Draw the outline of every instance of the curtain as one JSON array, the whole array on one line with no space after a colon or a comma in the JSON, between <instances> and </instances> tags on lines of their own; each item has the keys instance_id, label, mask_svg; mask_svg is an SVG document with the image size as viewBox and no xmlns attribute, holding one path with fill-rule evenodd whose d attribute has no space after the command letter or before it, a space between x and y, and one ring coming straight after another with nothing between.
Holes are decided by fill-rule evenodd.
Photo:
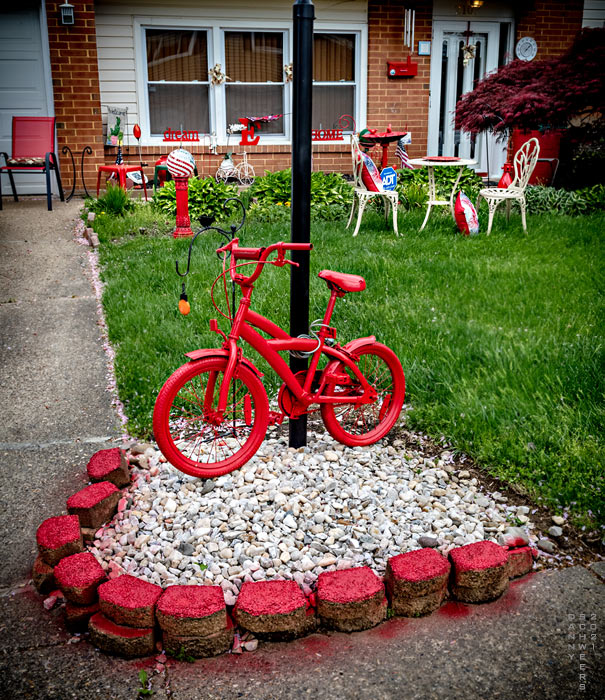
<instances>
[{"instance_id":1,"label":"curtain","mask_svg":"<svg viewBox=\"0 0 605 700\"><path fill-rule=\"evenodd\" d=\"M208 82L207 37L204 31L177 31L148 29L146 32L148 81L181 81L186 82L197 81Z\"/></svg>"},{"instance_id":2,"label":"curtain","mask_svg":"<svg viewBox=\"0 0 605 700\"><path fill-rule=\"evenodd\" d=\"M283 34L274 32L225 32L225 58L226 62L225 71L231 81L244 82L264 82L283 83Z\"/></svg>"},{"instance_id":3,"label":"curtain","mask_svg":"<svg viewBox=\"0 0 605 700\"><path fill-rule=\"evenodd\" d=\"M313 59L313 80L320 82L354 81L354 70L355 58L354 53L355 37L351 35L325 34L314 34Z\"/></svg>"}]
</instances>

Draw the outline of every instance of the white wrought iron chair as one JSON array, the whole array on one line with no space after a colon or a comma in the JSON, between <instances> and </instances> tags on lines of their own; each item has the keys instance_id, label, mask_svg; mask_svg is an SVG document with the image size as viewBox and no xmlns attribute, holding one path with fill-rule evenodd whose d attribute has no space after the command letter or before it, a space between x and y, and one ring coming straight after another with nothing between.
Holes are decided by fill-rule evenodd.
<instances>
[{"instance_id":1,"label":"white wrought iron chair","mask_svg":"<svg viewBox=\"0 0 605 700\"><path fill-rule=\"evenodd\" d=\"M540 149L538 139L532 138L522 145L514 157L514 179L507 188L492 187L481 189L477 199L476 206L478 210L479 200L482 196L488 204L489 212L487 235L491 232L495 211L500 202L505 201L507 221L510 215L511 204L513 200L519 201L523 229L527 234L525 192L528 182L537 163Z\"/></svg>"},{"instance_id":2,"label":"white wrought iron chair","mask_svg":"<svg viewBox=\"0 0 605 700\"><path fill-rule=\"evenodd\" d=\"M364 210L368 201L373 197L379 196L383 198L385 203L385 219L388 219L389 212L392 211L393 219L393 228L396 234L399 235L397 225L398 194L396 190L390 191L372 191L367 189L362 180L361 174L363 163L361 156L361 151L357 135L351 135L351 144L353 164L354 188L354 197L347 227L348 228L352 222L356 206L358 207L358 211L357 220L353 236L357 236Z\"/></svg>"}]
</instances>

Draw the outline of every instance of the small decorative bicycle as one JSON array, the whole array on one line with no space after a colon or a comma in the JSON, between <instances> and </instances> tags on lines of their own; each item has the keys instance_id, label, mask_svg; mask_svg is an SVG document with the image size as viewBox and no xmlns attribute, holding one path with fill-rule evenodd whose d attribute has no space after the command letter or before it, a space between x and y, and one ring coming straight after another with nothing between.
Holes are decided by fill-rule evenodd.
<instances>
[{"instance_id":1,"label":"small decorative bicycle","mask_svg":"<svg viewBox=\"0 0 605 700\"><path fill-rule=\"evenodd\" d=\"M216 172L215 176L216 182L220 181L227 182L229 178L236 178L241 185L250 185L254 181L255 173L253 166L248 162L246 150L242 152L242 161L236 165L232 159L233 152L227 153Z\"/></svg>"},{"instance_id":2,"label":"small decorative bicycle","mask_svg":"<svg viewBox=\"0 0 605 700\"><path fill-rule=\"evenodd\" d=\"M404 400L405 382L403 369L395 353L372 336L359 338L341 346L336 339L336 329L329 325L337 298L365 290L365 279L360 276L325 270L318 274L331 291L324 318L310 324L310 336L292 337L271 321L249 308L254 285L267 263L279 267L298 264L285 257L286 251L311 251L312 244L279 242L260 248L240 247L238 237L216 250L223 258L223 271L212 285L211 296L214 307L232 322L228 337L218 328L217 319L210 320L210 329L224 338L220 348L196 350L185 354L190 360L172 374L159 392L154 408L153 429L158 446L168 461L178 469L192 476L207 478L220 476L241 467L256 453L270 425L280 424L285 417L296 418L311 411L312 406L318 405L326 429L335 439L348 446L362 446L375 443L389 432L399 417ZM278 395L279 411L270 410L267 395L261 380L262 375L237 344L241 338L264 357L283 382ZM294 374L279 353L283 351L310 358L309 369ZM232 317L227 290L227 274L242 294L237 311ZM214 301L214 286L222 279L229 314L222 313ZM249 276L243 275L240 268L251 265L255 267ZM323 355L327 361L322 370L318 367ZM187 303L183 284L182 302Z\"/></svg>"}]
</instances>

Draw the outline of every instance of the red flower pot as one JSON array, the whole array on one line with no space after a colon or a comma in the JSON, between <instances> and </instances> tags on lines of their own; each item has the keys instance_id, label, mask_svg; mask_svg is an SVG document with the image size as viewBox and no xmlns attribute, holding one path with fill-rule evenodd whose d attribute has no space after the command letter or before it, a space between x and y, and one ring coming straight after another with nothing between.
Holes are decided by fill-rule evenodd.
<instances>
[{"instance_id":1,"label":"red flower pot","mask_svg":"<svg viewBox=\"0 0 605 700\"><path fill-rule=\"evenodd\" d=\"M539 160L529 181L530 185L534 184L551 185L559 159L560 143L562 131L552 130L544 132L537 131L528 131L514 130L512 134L512 144L513 156L523 144L532 138L537 138L540 146Z\"/></svg>"}]
</instances>

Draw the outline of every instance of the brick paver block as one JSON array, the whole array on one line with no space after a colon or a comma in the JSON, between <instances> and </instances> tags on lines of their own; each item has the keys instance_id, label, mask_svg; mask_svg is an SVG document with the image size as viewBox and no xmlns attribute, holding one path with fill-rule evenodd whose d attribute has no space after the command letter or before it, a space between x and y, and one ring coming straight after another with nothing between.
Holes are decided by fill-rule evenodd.
<instances>
[{"instance_id":1,"label":"brick paver block","mask_svg":"<svg viewBox=\"0 0 605 700\"><path fill-rule=\"evenodd\" d=\"M380 578L369 567L358 567L339 571L325 572L319 575L317 583L317 611L322 623L337 630L348 632L367 629L376 625L385 619L387 608L384 586Z\"/></svg>"},{"instance_id":2,"label":"brick paver block","mask_svg":"<svg viewBox=\"0 0 605 700\"><path fill-rule=\"evenodd\" d=\"M50 566L54 566L64 557L83 551L83 543L78 516L73 515L57 516L46 519L39 527L36 534L36 538L39 552L43 560Z\"/></svg>"},{"instance_id":3,"label":"brick paver block","mask_svg":"<svg viewBox=\"0 0 605 700\"><path fill-rule=\"evenodd\" d=\"M533 568L533 559L532 548L527 546L509 550L507 554L508 566L508 575L509 579L517 578L526 574Z\"/></svg>"},{"instance_id":4,"label":"brick paver block","mask_svg":"<svg viewBox=\"0 0 605 700\"><path fill-rule=\"evenodd\" d=\"M242 586L233 611L233 615L237 623L243 628L265 638L291 638L307 633L314 623L314 616L307 615L307 599L295 581L277 580L275 581L245 582Z\"/></svg>"},{"instance_id":5,"label":"brick paver block","mask_svg":"<svg viewBox=\"0 0 605 700\"><path fill-rule=\"evenodd\" d=\"M394 614L404 616L414 616L430 614L441 605L447 590L447 583L450 572L450 564L446 558L437 551L429 548L424 548L395 556L388 560L385 578L386 590Z\"/></svg>"},{"instance_id":6,"label":"brick paver block","mask_svg":"<svg viewBox=\"0 0 605 700\"><path fill-rule=\"evenodd\" d=\"M145 628L152 627L155 623L155 606L162 593L162 587L152 584L128 574L124 574L104 583L99 586L98 590L100 609L103 614L117 624L138 628Z\"/></svg>"},{"instance_id":7,"label":"brick paver block","mask_svg":"<svg viewBox=\"0 0 605 700\"><path fill-rule=\"evenodd\" d=\"M128 462L125 451L119 448L113 448L111 449L101 450L95 453L88 462L87 471L89 476L92 481L108 481L120 488L126 486L130 483L130 475L128 466Z\"/></svg>"},{"instance_id":8,"label":"brick paver block","mask_svg":"<svg viewBox=\"0 0 605 700\"><path fill-rule=\"evenodd\" d=\"M91 643L106 653L132 658L150 655L154 653L155 649L154 631L153 627L137 629L117 624L109 619L99 612L93 615L89 620L88 627Z\"/></svg>"},{"instance_id":9,"label":"brick paver block","mask_svg":"<svg viewBox=\"0 0 605 700\"><path fill-rule=\"evenodd\" d=\"M507 553L505 549L491 541L481 541L453 549L449 554L453 569L453 573L450 583L451 593L460 601L473 603L489 601L499 597L507 588L509 579L508 574Z\"/></svg>"},{"instance_id":10,"label":"brick paver block","mask_svg":"<svg viewBox=\"0 0 605 700\"><path fill-rule=\"evenodd\" d=\"M42 594L49 593L56 588L56 584L54 576L54 568L47 564L39 554L34 563L32 570L32 577L33 583L37 591Z\"/></svg>"},{"instance_id":11,"label":"brick paver block","mask_svg":"<svg viewBox=\"0 0 605 700\"><path fill-rule=\"evenodd\" d=\"M163 631L173 636L184 637L199 637L219 633L227 628L228 617L223 592L221 586L191 585L174 585L165 589L156 606L156 618Z\"/></svg>"},{"instance_id":12,"label":"brick paver block","mask_svg":"<svg viewBox=\"0 0 605 700\"><path fill-rule=\"evenodd\" d=\"M91 552L82 552L63 558L56 566L54 572L56 582L67 600L80 605L89 605L97 600L97 587L105 580L106 576L102 567Z\"/></svg>"},{"instance_id":13,"label":"brick paver block","mask_svg":"<svg viewBox=\"0 0 605 700\"><path fill-rule=\"evenodd\" d=\"M97 529L112 518L116 510L121 494L120 490L112 483L108 481L101 481L88 486L69 497L67 501L68 513L78 515L81 527L86 528Z\"/></svg>"},{"instance_id":14,"label":"brick paver block","mask_svg":"<svg viewBox=\"0 0 605 700\"><path fill-rule=\"evenodd\" d=\"M87 631L89 619L95 614L99 612L99 605L97 601L89 605L80 605L67 601L64 607L64 613L66 628L71 632L83 632Z\"/></svg>"},{"instance_id":15,"label":"brick paver block","mask_svg":"<svg viewBox=\"0 0 605 700\"><path fill-rule=\"evenodd\" d=\"M169 654L173 656L178 656L184 654L197 658L216 656L229 650L233 644L234 634L233 622L228 618L226 627L217 632L204 636L184 636L174 635L167 632L163 632L163 642L164 650Z\"/></svg>"}]
</instances>

